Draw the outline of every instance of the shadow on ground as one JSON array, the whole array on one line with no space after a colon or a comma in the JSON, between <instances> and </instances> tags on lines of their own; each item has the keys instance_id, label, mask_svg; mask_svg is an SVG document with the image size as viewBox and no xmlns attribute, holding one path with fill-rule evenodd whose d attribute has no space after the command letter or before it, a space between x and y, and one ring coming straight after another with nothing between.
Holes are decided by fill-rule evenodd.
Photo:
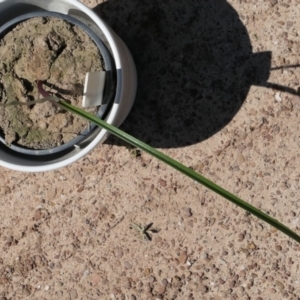
<instances>
[{"instance_id":1,"label":"shadow on ground","mask_svg":"<svg viewBox=\"0 0 300 300\"><path fill-rule=\"evenodd\" d=\"M170 1L146 0L109 0L93 8L95 12L105 20L125 42L129 48L135 61L138 73L138 88L136 100L131 113L122 126L122 129L152 146L161 148L180 147L197 143L207 139L227 125L240 109L252 84L260 84L268 79L270 67L270 52L252 54L252 48L248 34L237 13L225 0L174 0Z\"/></svg>"}]
</instances>

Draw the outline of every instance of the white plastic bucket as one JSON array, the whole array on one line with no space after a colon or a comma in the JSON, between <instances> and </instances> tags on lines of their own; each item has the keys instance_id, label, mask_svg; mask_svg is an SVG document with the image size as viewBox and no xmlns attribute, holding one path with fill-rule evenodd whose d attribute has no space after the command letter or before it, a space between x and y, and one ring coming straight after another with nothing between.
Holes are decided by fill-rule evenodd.
<instances>
[{"instance_id":1,"label":"white plastic bucket","mask_svg":"<svg viewBox=\"0 0 300 300\"><path fill-rule=\"evenodd\" d=\"M96 35L100 37L111 53L115 62L117 79L116 92L114 102L105 120L109 123L119 127L125 119L132 108L136 92L137 79L135 66L131 55L128 49L124 43L106 23L90 9L80 2L76 0L0 0L0 26L1 26L12 19L27 13L38 11L47 11L65 14L77 19L90 27ZM29 155L16 152L4 145L0 145L0 165L7 168L20 171L31 172L39 172L57 169L73 163L84 156L100 143L104 142L109 134L106 130L96 130L94 135L68 150L48 155Z\"/></svg>"}]
</instances>

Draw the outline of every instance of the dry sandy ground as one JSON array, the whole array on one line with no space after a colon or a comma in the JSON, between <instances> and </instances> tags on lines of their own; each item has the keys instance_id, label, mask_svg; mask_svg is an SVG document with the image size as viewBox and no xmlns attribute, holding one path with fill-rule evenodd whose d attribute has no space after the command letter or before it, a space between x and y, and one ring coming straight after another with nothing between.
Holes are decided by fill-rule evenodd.
<instances>
[{"instance_id":1,"label":"dry sandy ground","mask_svg":"<svg viewBox=\"0 0 300 300\"><path fill-rule=\"evenodd\" d=\"M109 138L105 144L98 147L84 159L61 170L38 174L27 174L1 169L0 244L0 299L187 299L300 299L300 245L266 224L144 153L140 155L115 138ZM122 128L184 163L273 216L299 233L300 147L300 98L292 93L299 88L300 68L273 68L299 64L300 38L297 31L300 26L300 0L232 0L228 3L223 0L164 0L109 0L105 2L94 0L84 0L86 4L97 11L127 43L135 59L139 75L139 88L134 108ZM144 225L153 223L152 241L143 241L135 229L131 229L132 222ZM282 91L276 90L274 85L266 84L267 81L282 86Z\"/></svg>"}]
</instances>

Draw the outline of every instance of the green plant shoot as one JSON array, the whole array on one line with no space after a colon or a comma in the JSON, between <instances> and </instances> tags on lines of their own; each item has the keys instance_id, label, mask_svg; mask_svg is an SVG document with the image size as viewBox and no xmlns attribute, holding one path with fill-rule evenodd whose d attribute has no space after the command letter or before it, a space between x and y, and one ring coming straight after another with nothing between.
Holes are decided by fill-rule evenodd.
<instances>
[{"instance_id":1,"label":"green plant shoot","mask_svg":"<svg viewBox=\"0 0 300 300\"><path fill-rule=\"evenodd\" d=\"M137 139L114 126L109 124L103 120L79 108L69 104L54 97L50 97L52 103L59 106L61 108L71 112L80 116L102 128L119 138L135 147L136 147L146 152L187 176L230 201L240 207L279 230L299 243L300 243L300 236L290 229L275 219L248 203L206 178L198 173L147 144ZM45 97L49 97L49 94L43 90L41 82L38 82L38 87L41 94Z\"/></svg>"}]
</instances>

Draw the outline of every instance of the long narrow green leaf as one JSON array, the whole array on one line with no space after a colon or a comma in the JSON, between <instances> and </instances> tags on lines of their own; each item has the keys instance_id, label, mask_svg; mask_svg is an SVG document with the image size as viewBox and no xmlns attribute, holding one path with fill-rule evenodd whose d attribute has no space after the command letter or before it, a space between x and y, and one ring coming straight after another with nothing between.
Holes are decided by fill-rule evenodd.
<instances>
[{"instance_id":1,"label":"long narrow green leaf","mask_svg":"<svg viewBox=\"0 0 300 300\"><path fill-rule=\"evenodd\" d=\"M71 105L62 101L58 101L57 105L66 110L76 114L99 126L128 143L146 152L172 167L177 170L201 184L218 194L252 214L276 228L299 243L300 243L300 236L284 225L268 215L236 196L216 184L203 176L168 156L126 133L89 113L77 107Z\"/></svg>"}]
</instances>

